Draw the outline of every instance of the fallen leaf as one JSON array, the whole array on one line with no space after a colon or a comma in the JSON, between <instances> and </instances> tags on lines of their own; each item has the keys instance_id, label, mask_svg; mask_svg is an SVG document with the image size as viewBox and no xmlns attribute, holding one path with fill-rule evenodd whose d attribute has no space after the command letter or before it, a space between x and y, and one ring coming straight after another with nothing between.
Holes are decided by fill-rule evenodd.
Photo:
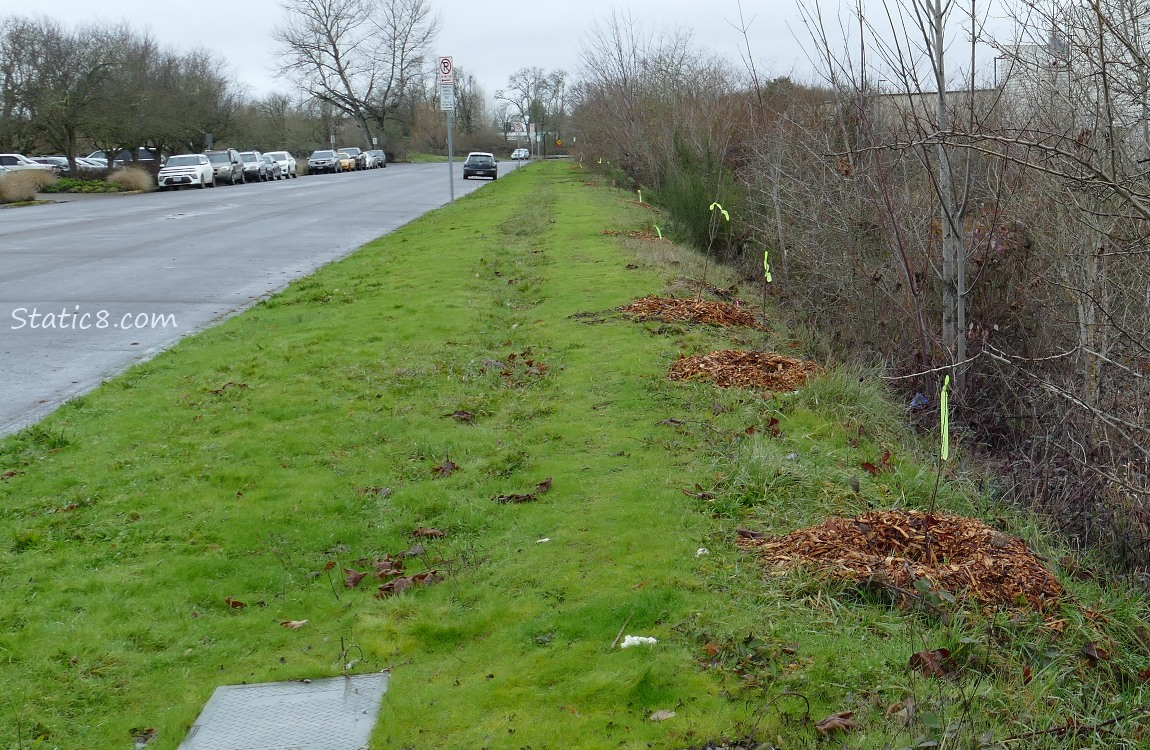
<instances>
[{"instance_id":1,"label":"fallen leaf","mask_svg":"<svg viewBox=\"0 0 1150 750\"><path fill-rule=\"evenodd\" d=\"M873 464L869 462L860 462L860 467L869 473L875 475L879 473L879 469Z\"/></svg>"},{"instance_id":2,"label":"fallen leaf","mask_svg":"<svg viewBox=\"0 0 1150 750\"><path fill-rule=\"evenodd\" d=\"M237 600L230 597L226 597L225 602L232 608L241 609L247 607L247 603Z\"/></svg>"},{"instance_id":3,"label":"fallen leaf","mask_svg":"<svg viewBox=\"0 0 1150 750\"><path fill-rule=\"evenodd\" d=\"M1023 678L1023 684L1026 685L1030 683L1032 679L1032 669L1028 666L1023 666L1022 674Z\"/></svg>"},{"instance_id":4,"label":"fallen leaf","mask_svg":"<svg viewBox=\"0 0 1150 750\"><path fill-rule=\"evenodd\" d=\"M660 710L651 714L650 719L651 721L660 722L670 719L676 716L676 712L667 710Z\"/></svg>"},{"instance_id":5,"label":"fallen leaf","mask_svg":"<svg viewBox=\"0 0 1150 750\"><path fill-rule=\"evenodd\" d=\"M282 626L289 629L298 629L302 627L309 621L305 619L306 620L291 620L281 621L280 624Z\"/></svg>"},{"instance_id":6,"label":"fallen leaf","mask_svg":"<svg viewBox=\"0 0 1150 750\"><path fill-rule=\"evenodd\" d=\"M781 432L780 423L777 418L771 417L768 422L768 429L772 436L777 437L781 436Z\"/></svg>"},{"instance_id":7,"label":"fallen leaf","mask_svg":"<svg viewBox=\"0 0 1150 750\"><path fill-rule=\"evenodd\" d=\"M544 480L540 482L536 486L536 490L538 494L545 494L551 489L552 485L552 479L553 478L549 477Z\"/></svg>"},{"instance_id":8,"label":"fallen leaf","mask_svg":"<svg viewBox=\"0 0 1150 750\"><path fill-rule=\"evenodd\" d=\"M473 413L465 410L458 410L443 416L450 417L457 421L469 424L474 422L475 416Z\"/></svg>"},{"instance_id":9,"label":"fallen leaf","mask_svg":"<svg viewBox=\"0 0 1150 750\"><path fill-rule=\"evenodd\" d=\"M450 477L455 471L459 470L460 467L449 459L447 459L443 464L433 467L432 472L438 477Z\"/></svg>"},{"instance_id":10,"label":"fallen leaf","mask_svg":"<svg viewBox=\"0 0 1150 750\"><path fill-rule=\"evenodd\" d=\"M443 580L436 570L430 570L411 576L397 578L380 586L374 597L382 599L388 596L400 593L416 585L430 585Z\"/></svg>"},{"instance_id":11,"label":"fallen leaf","mask_svg":"<svg viewBox=\"0 0 1150 750\"><path fill-rule=\"evenodd\" d=\"M323 569L325 572L331 570L336 567L336 562L329 560L325 565Z\"/></svg>"},{"instance_id":12,"label":"fallen leaf","mask_svg":"<svg viewBox=\"0 0 1150 750\"><path fill-rule=\"evenodd\" d=\"M345 568L343 571L345 575L345 586L348 588L355 588L367 574L363 572L359 572L349 568Z\"/></svg>"},{"instance_id":13,"label":"fallen leaf","mask_svg":"<svg viewBox=\"0 0 1150 750\"><path fill-rule=\"evenodd\" d=\"M694 492L685 489L681 491L689 497L693 497L699 499L709 500L715 498L715 494L707 491L702 488L700 484L696 484L694 488Z\"/></svg>"},{"instance_id":14,"label":"fallen leaf","mask_svg":"<svg viewBox=\"0 0 1150 750\"><path fill-rule=\"evenodd\" d=\"M859 725L852 721L853 711L846 711L833 714L819 721L814 725L816 730L821 734L825 735L838 731L844 731L858 729Z\"/></svg>"},{"instance_id":15,"label":"fallen leaf","mask_svg":"<svg viewBox=\"0 0 1150 750\"><path fill-rule=\"evenodd\" d=\"M445 532L436 528L419 527L412 531L411 536L419 538L439 538L445 536Z\"/></svg>"},{"instance_id":16,"label":"fallen leaf","mask_svg":"<svg viewBox=\"0 0 1150 750\"><path fill-rule=\"evenodd\" d=\"M893 466L891 460L891 454L889 450L884 450L879 463L879 466L882 471L887 472L893 471Z\"/></svg>"},{"instance_id":17,"label":"fallen leaf","mask_svg":"<svg viewBox=\"0 0 1150 750\"><path fill-rule=\"evenodd\" d=\"M717 644L711 642L705 643L704 650L708 655L713 657L718 655L721 651L721 647Z\"/></svg>"},{"instance_id":18,"label":"fallen leaf","mask_svg":"<svg viewBox=\"0 0 1150 750\"><path fill-rule=\"evenodd\" d=\"M407 557L413 557L421 555L425 553L425 547L420 543L418 543L403 553Z\"/></svg>"},{"instance_id":19,"label":"fallen leaf","mask_svg":"<svg viewBox=\"0 0 1150 750\"><path fill-rule=\"evenodd\" d=\"M552 485L552 478L549 477L536 485L536 492L526 493L515 493L496 496L493 501L503 503L523 503L536 501L539 495L544 494L550 490Z\"/></svg>"},{"instance_id":20,"label":"fallen leaf","mask_svg":"<svg viewBox=\"0 0 1150 750\"><path fill-rule=\"evenodd\" d=\"M4 480L12 478L19 475L23 474L24 472L16 470L11 470L0 473L0 480Z\"/></svg>"},{"instance_id":21,"label":"fallen leaf","mask_svg":"<svg viewBox=\"0 0 1150 750\"><path fill-rule=\"evenodd\" d=\"M910 657L908 666L912 669L918 668L921 673L928 677L945 677L953 671L953 665L950 660L950 653L948 649L941 648L933 651L924 650L915 654Z\"/></svg>"},{"instance_id":22,"label":"fallen leaf","mask_svg":"<svg viewBox=\"0 0 1150 750\"><path fill-rule=\"evenodd\" d=\"M1100 662L1110 660L1110 654L1105 650L1098 647L1094 642L1090 642L1083 647L1082 652L1088 659L1092 666L1097 666Z\"/></svg>"},{"instance_id":23,"label":"fallen leaf","mask_svg":"<svg viewBox=\"0 0 1150 750\"><path fill-rule=\"evenodd\" d=\"M736 537L744 539L762 539L766 537L766 533L741 527L739 527L736 532Z\"/></svg>"}]
</instances>

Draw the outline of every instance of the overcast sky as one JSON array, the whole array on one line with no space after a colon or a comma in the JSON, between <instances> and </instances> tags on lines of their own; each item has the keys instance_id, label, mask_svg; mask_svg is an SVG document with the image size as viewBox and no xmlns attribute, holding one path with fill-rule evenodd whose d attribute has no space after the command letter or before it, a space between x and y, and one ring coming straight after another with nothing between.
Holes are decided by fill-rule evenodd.
<instances>
[{"instance_id":1,"label":"overcast sky","mask_svg":"<svg viewBox=\"0 0 1150 750\"><path fill-rule=\"evenodd\" d=\"M537 66L549 71L560 69L577 74L580 46L592 21L608 17L613 10L629 13L648 28L683 27L690 29L697 46L739 61L746 42L731 24L739 22L738 0L429 0L444 22L434 54L453 56L456 66L474 75L489 96L506 85L509 75L520 68ZM133 27L150 32L159 42L184 50L201 47L212 50L227 60L237 80L257 95L275 91L291 93L290 85L274 77L275 54L271 31L285 14L276 0L193 0L184 4L152 0L37 0L19 5L18 0L0 0L0 16L20 14L43 15L68 24L128 21ZM766 76L789 75L807 82L814 76L796 34L804 35L794 0L742 0L744 16L750 23L750 42L756 63Z\"/></svg>"}]
</instances>

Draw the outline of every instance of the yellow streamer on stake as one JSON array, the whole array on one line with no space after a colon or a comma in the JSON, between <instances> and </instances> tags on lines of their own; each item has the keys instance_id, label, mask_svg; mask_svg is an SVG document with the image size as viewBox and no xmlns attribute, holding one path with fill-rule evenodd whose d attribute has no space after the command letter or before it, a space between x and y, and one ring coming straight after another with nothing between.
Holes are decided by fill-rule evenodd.
<instances>
[{"instance_id":1,"label":"yellow streamer on stake","mask_svg":"<svg viewBox=\"0 0 1150 750\"><path fill-rule=\"evenodd\" d=\"M944 380L940 396L941 448L941 457L942 461L947 461L949 457L949 420L948 397L948 389L951 376L947 375Z\"/></svg>"},{"instance_id":2,"label":"yellow streamer on stake","mask_svg":"<svg viewBox=\"0 0 1150 750\"><path fill-rule=\"evenodd\" d=\"M710 205L709 210L713 211L717 209L721 212L722 216L729 222L730 220L729 214L718 202L714 202Z\"/></svg>"},{"instance_id":3,"label":"yellow streamer on stake","mask_svg":"<svg viewBox=\"0 0 1150 750\"><path fill-rule=\"evenodd\" d=\"M764 276L766 283L771 283L773 279L770 270L770 266L768 258L770 251L764 250L763 260L764 272Z\"/></svg>"}]
</instances>

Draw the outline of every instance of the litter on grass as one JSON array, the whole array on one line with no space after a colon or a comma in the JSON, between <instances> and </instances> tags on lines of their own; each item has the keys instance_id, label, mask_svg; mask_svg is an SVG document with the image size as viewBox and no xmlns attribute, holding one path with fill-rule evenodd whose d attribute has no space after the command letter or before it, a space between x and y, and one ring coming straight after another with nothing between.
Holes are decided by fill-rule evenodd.
<instances>
[{"instance_id":1,"label":"litter on grass","mask_svg":"<svg viewBox=\"0 0 1150 750\"><path fill-rule=\"evenodd\" d=\"M648 296L619 308L619 311L639 321L656 320L667 322L692 322L724 327L743 327L763 330L764 327L752 313L742 305L731 303L706 301L698 299L665 298L654 296Z\"/></svg>"},{"instance_id":2,"label":"litter on grass","mask_svg":"<svg viewBox=\"0 0 1150 750\"><path fill-rule=\"evenodd\" d=\"M750 388L781 392L793 391L805 385L807 378L821 371L820 367L812 362L767 352L728 350L720 350L707 354L679 358L671 367L668 375L671 380L678 381L694 379L710 381L721 387Z\"/></svg>"},{"instance_id":3,"label":"litter on grass","mask_svg":"<svg viewBox=\"0 0 1150 750\"><path fill-rule=\"evenodd\" d=\"M657 643L657 639L653 637L626 635L621 643L620 642L619 648L626 648L637 645L653 645Z\"/></svg>"},{"instance_id":4,"label":"litter on grass","mask_svg":"<svg viewBox=\"0 0 1150 750\"><path fill-rule=\"evenodd\" d=\"M1019 539L998 531L976 519L908 510L873 511L853 518L830 518L824 523L772 538L740 530L738 546L758 552L766 562L785 567L811 566L837 578L876 585L913 596L925 580L933 590L946 592L957 598L969 598L987 606L1044 610L1059 599L1064 591L1057 579Z\"/></svg>"}]
</instances>

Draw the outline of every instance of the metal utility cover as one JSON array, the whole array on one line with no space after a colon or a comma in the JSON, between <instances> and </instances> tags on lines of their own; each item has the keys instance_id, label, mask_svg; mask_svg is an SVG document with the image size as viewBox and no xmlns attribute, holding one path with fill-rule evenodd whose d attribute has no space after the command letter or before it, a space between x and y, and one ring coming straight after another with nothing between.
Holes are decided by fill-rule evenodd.
<instances>
[{"instance_id":1,"label":"metal utility cover","mask_svg":"<svg viewBox=\"0 0 1150 750\"><path fill-rule=\"evenodd\" d=\"M222 686L216 689L182 744L179 750L359 750L367 746L388 680L388 673L373 674L300 682L284 682L248 685Z\"/></svg>"}]
</instances>

